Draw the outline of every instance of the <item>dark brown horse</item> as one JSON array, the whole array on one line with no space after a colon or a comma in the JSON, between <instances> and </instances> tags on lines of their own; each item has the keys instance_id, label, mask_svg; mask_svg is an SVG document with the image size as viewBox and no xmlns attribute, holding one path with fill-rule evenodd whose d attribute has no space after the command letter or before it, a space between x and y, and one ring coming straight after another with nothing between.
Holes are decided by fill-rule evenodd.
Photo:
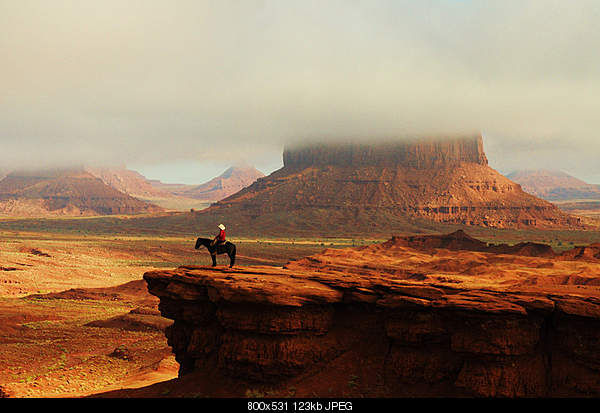
<instances>
[{"instance_id":1,"label":"dark brown horse","mask_svg":"<svg viewBox=\"0 0 600 413\"><path fill-rule=\"evenodd\" d=\"M213 239L203 238L197 238L195 249L197 249L201 246L206 247L211 255L212 261L212 266L217 266L216 257L217 254L227 254L230 259L230 268L234 266L235 261L236 251L236 245L228 241L227 240L224 244L220 244L215 246L211 246Z\"/></svg>"}]
</instances>

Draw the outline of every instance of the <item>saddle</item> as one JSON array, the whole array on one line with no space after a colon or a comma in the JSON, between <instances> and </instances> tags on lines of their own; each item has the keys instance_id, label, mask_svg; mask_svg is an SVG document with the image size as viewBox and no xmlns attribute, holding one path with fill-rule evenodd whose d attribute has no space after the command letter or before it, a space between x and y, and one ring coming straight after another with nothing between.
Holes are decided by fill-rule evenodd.
<instances>
[{"instance_id":1,"label":"saddle","mask_svg":"<svg viewBox=\"0 0 600 413\"><path fill-rule=\"evenodd\" d=\"M216 239L213 239L210 244L210 248L213 249L211 252L212 255L215 255L217 252L217 248L226 244L227 241L220 241Z\"/></svg>"}]
</instances>

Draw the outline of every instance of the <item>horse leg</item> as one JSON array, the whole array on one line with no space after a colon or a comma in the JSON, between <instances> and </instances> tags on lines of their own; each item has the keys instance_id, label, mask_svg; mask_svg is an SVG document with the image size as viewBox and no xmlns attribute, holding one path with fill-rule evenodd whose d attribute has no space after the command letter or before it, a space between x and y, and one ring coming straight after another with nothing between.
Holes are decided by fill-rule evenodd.
<instances>
[{"instance_id":1,"label":"horse leg","mask_svg":"<svg viewBox=\"0 0 600 413\"><path fill-rule=\"evenodd\" d=\"M212 265L213 267L217 265L216 256L216 252L217 254L216 250L214 251L210 251L211 256L212 260Z\"/></svg>"},{"instance_id":2,"label":"horse leg","mask_svg":"<svg viewBox=\"0 0 600 413\"><path fill-rule=\"evenodd\" d=\"M230 260L230 268L232 268L233 267L235 262L236 250L235 245L228 253Z\"/></svg>"}]
</instances>

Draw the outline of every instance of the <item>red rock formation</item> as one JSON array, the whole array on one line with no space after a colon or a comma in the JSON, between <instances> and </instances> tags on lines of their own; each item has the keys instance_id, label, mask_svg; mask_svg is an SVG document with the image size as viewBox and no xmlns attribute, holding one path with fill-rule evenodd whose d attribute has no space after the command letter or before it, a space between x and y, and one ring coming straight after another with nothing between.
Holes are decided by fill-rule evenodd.
<instances>
[{"instance_id":1,"label":"red rock formation","mask_svg":"<svg viewBox=\"0 0 600 413\"><path fill-rule=\"evenodd\" d=\"M445 249L457 251L473 251L500 254L518 255L523 256L553 258L571 261L588 261L595 262L600 261L600 243L596 243L585 246L575 247L559 254L552 249L549 245L531 242L522 242L514 245L500 244L488 244L472 237L461 230L459 230L453 233L438 235L422 235L402 237L394 237L381 245L391 248L399 246L404 247L427 251L434 249Z\"/></svg>"},{"instance_id":2,"label":"red rock formation","mask_svg":"<svg viewBox=\"0 0 600 413\"><path fill-rule=\"evenodd\" d=\"M468 138L402 141L393 143L317 145L288 149L284 153L284 167L235 194L217 203L202 214L229 216L229 221L252 220L258 218L263 221L287 221L286 225L325 228L336 226L351 229L375 223L388 224L394 232L394 220L423 219L447 224L474 225L498 228L578 228L582 226L579 219L569 216L548 202L523 192L519 186L487 166L481 135Z\"/></svg>"},{"instance_id":3,"label":"red rock formation","mask_svg":"<svg viewBox=\"0 0 600 413\"><path fill-rule=\"evenodd\" d=\"M248 166L238 166L229 168L222 174L201 185L191 186L186 187L185 190L177 191L176 194L182 196L200 200L211 201L217 201L225 198L239 191L255 182L259 178L264 177L263 173L252 167Z\"/></svg>"},{"instance_id":4,"label":"red rock formation","mask_svg":"<svg viewBox=\"0 0 600 413\"><path fill-rule=\"evenodd\" d=\"M383 245L392 246L404 246L422 250L437 249L462 250L470 251L487 252L499 254L507 254L538 257L544 257L553 258L559 256L550 246L543 244L531 242L524 242L513 245L502 244L494 245L489 245L468 235L463 230L459 230L453 233L441 235L431 235L400 237L394 237Z\"/></svg>"},{"instance_id":5,"label":"red rock formation","mask_svg":"<svg viewBox=\"0 0 600 413\"><path fill-rule=\"evenodd\" d=\"M160 207L140 201L107 185L98 178L80 169L58 170L53 170L29 172L13 172L6 176L0 183L0 211L13 215L37 215L41 214L83 215L136 214L162 211Z\"/></svg>"},{"instance_id":6,"label":"red rock formation","mask_svg":"<svg viewBox=\"0 0 600 413\"><path fill-rule=\"evenodd\" d=\"M431 169L464 162L487 165L488 161L483 149L483 142L481 136L475 137L449 138L435 139L431 138L409 139L397 141L377 142L372 144L360 143L343 143L317 144L287 148L283 155L284 165L291 169L301 169L311 166L369 166L390 167L399 166L420 169Z\"/></svg>"},{"instance_id":7,"label":"red rock formation","mask_svg":"<svg viewBox=\"0 0 600 413\"><path fill-rule=\"evenodd\" d=\"M166 197L173 196L169 192L158 189L152 186L151 182L138 172L130 170L125 167L106 168L94 167L86 167L85 170L91 174L99 178L106 184L121 192L125 193L139 199L145 199Z\"/></svg>"},{"instance_id":8,"label":"red rock formation","mask_svg":"<svg viewBox=\"0 0 600 413\"><path fill-rule=\"evenodd\" d=\"M481 241L470 236L460 229L452 234L434 235L428 235L400 237L393 237L382 245L387 247L404 246L417 249L426 250L438 248L454 250L482 251L486 251L488 247L487 243Z\"/></svg>"},{"instance_id":9,"label":"red rock formation","mask_svg":"<svg viewBox=\"0 0 600 413\"><path fill-rule=\"evenodd\" d=\"M558 201L581 200L587 199L596 200L600 200L600 185L589 184L583 181L561 171L539 170L528 170L526 171L516 171L506 176L510 179L518 183L522 186L523 190L531 194L550 201Z\"/></svg>"},{"instance_id":10,"label":"red rock formation","mask_svg":"<svg viewBox=\"0 0 600 413\"><path fill-rule=\"evenodd\" d=\"M326 250L322 254L289 263L284 268L250 267L233 269L184 266L175 270L153 271L144 275L150 293L160 298L160 313L175 321L166 333L180 366L180 377L198 381L197 394L241 397L240 389L259 388L282 394L294 387L296 396L372 396L496 396L511 397L600 396L600 267L594 262L555 261L546 258L434 248L420 254L422 244L442 246L435 238L431 243L418 241L414 248L394 242L343 250ZM587 285L574 278L562 280L568 274L575 276L584 272L589 278ZM462 237L470 246L481 247L474 239ZM219 382L221 390L214 389L209 383Z\"/></svg>"},{"instance_id":11,"label":"red rock formation","mask_svg":"<svg viewBox=\"0 0 600 413\"><path fill-rule=\"evenodd\" d=\"M562 253L560 258L567 260L580 260L600 262L600 243L595 243L587 246L575 247Z\"/></svg>"}]
</instances>

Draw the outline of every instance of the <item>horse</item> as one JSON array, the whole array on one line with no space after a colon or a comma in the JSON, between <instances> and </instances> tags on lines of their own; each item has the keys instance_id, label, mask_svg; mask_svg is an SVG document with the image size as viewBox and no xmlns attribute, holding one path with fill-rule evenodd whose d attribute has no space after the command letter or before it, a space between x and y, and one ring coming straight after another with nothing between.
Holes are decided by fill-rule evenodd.
<instances>
[{"instance_id":1,"label":"horse","mask_svg":"<svg viewBox=\"0 0 600 413\"><path fill-rule=\"evenodd\" d=\"M197 238L195 249L197 249L201 246L206 247L211 254L212 262L213 267L217 265L216 259L216 254L227 254L230 259L230 268L234 266L235 261L236 251L236 245L228 241L223 244L219 244L215 246L210 246L214 239L202 238ZM214 253L216 248L216 253Z\"/></svg>"}]
</instances>

